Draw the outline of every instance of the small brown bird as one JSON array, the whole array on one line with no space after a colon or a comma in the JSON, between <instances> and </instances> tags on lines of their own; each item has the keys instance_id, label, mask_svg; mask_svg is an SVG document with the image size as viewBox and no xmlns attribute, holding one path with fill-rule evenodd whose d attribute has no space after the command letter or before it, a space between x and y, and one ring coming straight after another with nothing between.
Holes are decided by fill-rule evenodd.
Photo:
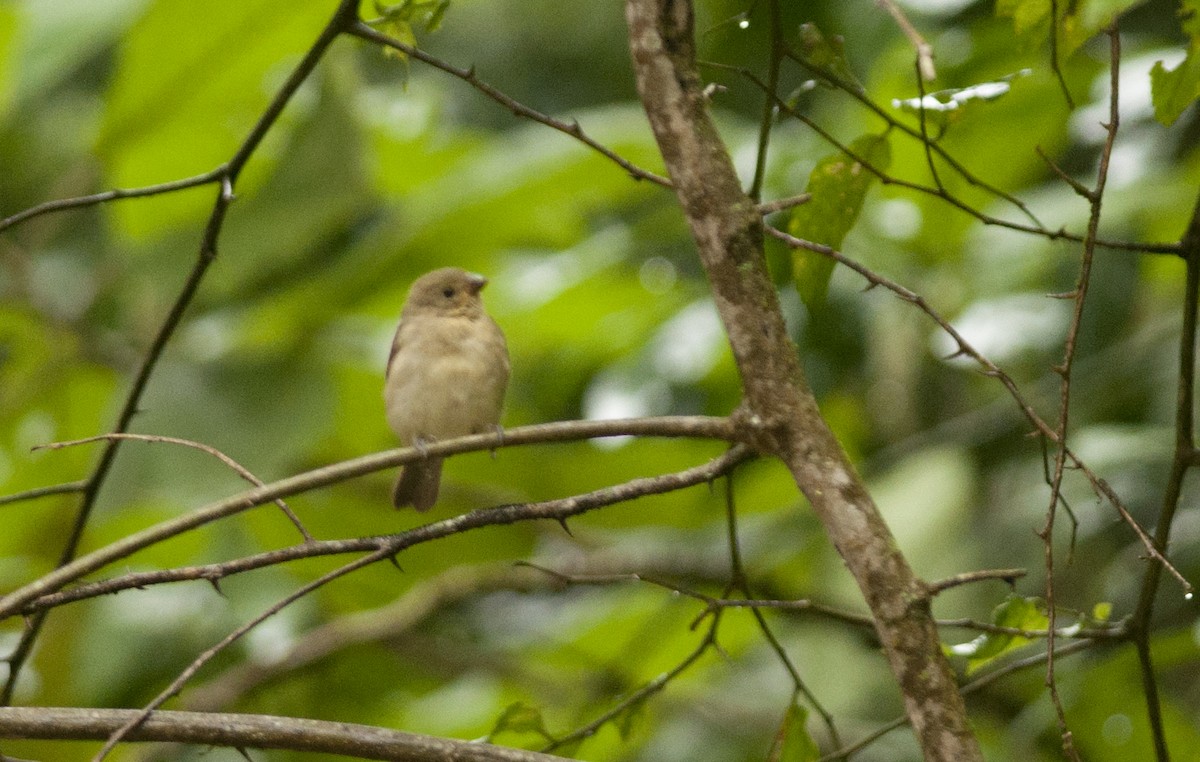
<instances>
[{"instance_id":1,"label":"small brown bird","mask_svg":"<svg viewBox=\"0 0 1200 762\"><path fill-rule=\"evenodd\" d=\"M442 268L423 275L412 284L403 308L387 364L384 394L388 424L404 444L418 446L433 441L484 432L498 425L511 367L504 333L485 310L479 293L488 281L485 277L456 268ZM397 509L411 504L417 511L426 511L437 501L442 465L441 457L430 457L403 467L393 490L393 503Z\"/></svg>"}]
</instances>

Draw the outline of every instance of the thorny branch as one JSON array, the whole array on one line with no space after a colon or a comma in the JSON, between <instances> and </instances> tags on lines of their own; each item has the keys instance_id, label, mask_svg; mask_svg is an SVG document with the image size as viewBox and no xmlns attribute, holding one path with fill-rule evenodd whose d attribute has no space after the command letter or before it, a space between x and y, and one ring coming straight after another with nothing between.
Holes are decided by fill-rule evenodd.
<instances>
[{"instance_id":1,"label":"thorny branch","mask_svg":"<svg viewBox=\"0 0 1200 762\"><path fill-rule=\"evenodd\" d=\"M206 663L260 624L292 603L324 585L361 568L395 556L403 550L414 545L483 526L515 523L519 521L548 518L563 522L568 518L596 508L650 494L658 494L710 482L734 468L751 455L743 445L736 445L724 454L705 464L682 472L635 480L582 495L539 503L503 506L476 511L395 535L372 538L374 549L366 555L329 572L297 589L231 633L201 654L137 715L112 734L93 762L100 762L126 734L132 731L156 709L177 693ZM559 739L548 751L567 740ZM646 696L660 688L648 688ZM698 659L703 650L698 650L694 657ZM680 671L691 665L692 658Z\"/></svg>"},{"instance_id":2,"label":"thorny branch","mask_svg":"<svg viewBox=\"0 0 1200 762\"><path fill-rule=\"evenodd\" d=\"M523 427L438 442L420 448L399 448L332 464L255 488L126 536L58 568L0 598L0 619L23 611L37 598L57 590L119 559L190 530L281 498L434 455L441 456L534 443L626 435L689 436L734 439L733 428L727 418L689 417L562 422ZM645 494L656 494L689 485L706 473L702 470L638 480L562 501L535 504L506 506L471 513L405 533L407 546L479 526L506 524L537 518L559 519L559 510L583 511ZM352 543L375 541L368 540L309 542L285 551L276 551L252 557L258 563L245 568L257 568L283 560L366 550ZM713 463L731 466L750 456L745 448L739 445Z\"/></svg>"},{"instance_id":3,"label":"thorny branch","mask_svg":"<svg viewBox=\"0 0 1200 762\"><path fill-rule=\"evenodd\" d=\"M1067 460L1067 446L1071 392L1071 376L1077 351L1077 343L1088 291L1091 283L1091 273L1109 164L1119 127L1119 96L1120 38L1116 25L1107 31L1110 38L1110 103L1109 122L1105 126L1107 134L1100 158L1095 187L1084 194L1090 205L1089 221L1084 239L1079 273L1073 292L1073 310L1065 342L1064 359L1055 369L1061 377L1059 410L1055 441L1056 448L1045 524L1040 533L1043 540L1046 575L1044 585L1049 631L1046 666L1046 683L1056 714L1064 752L1068 758L1079 762L1079 755L1074 746L1073 733L1069 728L1055 677L1054 642L1056 634L1055 559L1053 530L1058 507L1062 501L1062 483Z\"/></svg>"},{"instance_id":4,"label":"thorny branch","mask_svg":"<svg viewBox=\"0 0 1200 762\"><path fill-rule=\"evenodd\" d=\"M1057 443L1057 432L1032 407L1024 398L1012 377L973 346L919 294L875 272L831 247L803 240L768 225L765 230L770 235L792 247L801 248L827 256L851 269L867 280L871 287L882 286L904 301L913 304L938 325L955 342L956 350L954 354L969 357L981 366L984 375L998 380L1017 404L1023 415L1033 426L1037 434L1052 443ZM1109 502L1142 543L1149 557L1174 577L1188 596L1193 592L1193 586L1174 566L1156 546L1152 538L1131 514L1120 497L1104 479L1100 477L1068 446L1063 448L1070 466L1084 475L1097 495Z\"/></svg>"},{"instance_id":5,"label":"thorny branch","mask_svg":"<svg viewBox=\"0 0 1200 762\"><path fill-rule=\"evenodd\" d=\"M196 261L173 305L165 317L144 357L113 428L114 433L126 433L139 408L141 400L166 346L174 335L217 253L217 246L227 210L234 197L234 187L242 170L301 85L313 71L330 45L357 17L357 0L341 0L328 23L286 80L228 163L212 172L212 176L204 175L192 179L196 183L214 181L218 183L219 191L201 241ZM76 557L80 543L101 489L114 463L121 441L113 438L105 447L84 488L75 520L64 544L58 563L59 568L66 566ZM7 658L9 666L7 678L0 692L0 704L7 705L11 702L17 679L43 625L46 613L40 611L30 621L13 652ZM156 192L167 192L179 188L158 186ZM32 214L22 213L21 219L28 219ZM149 189L140 195L150 195Z\"/></svg>"},{"instance_id":6,"label":"thorny branch","mask_svg":"<svg viewBox=\"0 0 1200 762\"><path fill-rule=\"evenodd\" d=\"M577 122L565 122L538 111L515 100L478 77L473 68L461 68L440 59L420 49L388 36L360 21L347 29L350 34L385 47L393 48L404 54L463 80L490 99L512 112L516 116L529 119L568 135L586 145L617 164L635 179L648 181L666 188L671 188L671 180L646 170L642 169L586 134Z\"/></svg>"},{"instance_id":7,"label":"thorny branch","mask_svg":"<svg viewBox=\"0 0 1200 762\"><path fill-rule=\"evenodd\" d=\"M121 433L113 433L37 446L35 450L42 449L55 450L63 448L101 441L128 440L156 443L168 443L196 449L211 455L235 472L240 477L254 486L261 487L265 484L247 469L232 458L214 447L195 441L170 436ZM310 541L314 539L290 508L281 498L273 501L298 530L304 540Z\"/></svg>"}]
</instances>

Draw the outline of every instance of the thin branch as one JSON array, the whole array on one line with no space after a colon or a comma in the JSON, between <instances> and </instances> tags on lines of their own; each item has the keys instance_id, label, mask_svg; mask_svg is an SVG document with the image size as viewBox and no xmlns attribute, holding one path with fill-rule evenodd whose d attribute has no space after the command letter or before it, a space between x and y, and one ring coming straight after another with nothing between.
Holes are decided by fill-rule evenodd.
<instances>
[{"instance_id":1,"label":"thin branch","mask_svg":"<svg viewBox=\"0 0 1200 762\"><path fill-rule=\"evenodd\" d=\"M331 571L304 585L275 603L258 615L234 630L221 640L201 653L164 689L138 712L110 734L91 762L102 762L115 747L168 700L177 694L187 682L206 664L227 648L253 629L297 600L327 584L356 570L374 563L391 555L387 548L383 548Z\"/></svg>"},{"instance_id":2,"label":"thin branch","mask_svg":"<svg viewBox=\"0 0 1200 762\"><path fill-rule=\"evenodd\" d=\"M1073 310L1065 341L1063 361L1054 369L1061 375L1059 412L1056 430L1054 467L1045 524L1040 533L1043 540L1046 573L1044 586L1049 632L1045 679L1055 711L1064 752L1069 759L1080 762L1080 757L1074 746L1073 733L1069 728L1055 677L1054 641L1056 634L1056 606L1054 578L1055 560L1053 527L1062 495L1062 483L1067 460L1067 446L1071 393L1072 372L1078 347L1078 338L1091 281L1091 274L1109 165L1119 126L1119 97L1120 35L1115 23L1108 31L1110 39L1110 106L1106 140L1101 153L1095 187L1085 195L1090 203L1090 214L1084 241L1079 272L1073 292Z\"/></svg>"},{"instance_id":3,"label":"thin branch","mask_svg":"<svg viewBox=\"0 0 1200 762\"><path fill-rule=\"evenodd\" d=\"M766 170L769 144L771 132L777 112L774 101L778 86L781 61L785 54L785 48L782 35L779 0L768 0L769 18L770 45L766 86L768 93L764 100L762 113L760 117L759 132L754 175L747 195L756 201L760 201Z\"/></svg>"},{"instance_id":4,"label":"thin branch","mask_svg":"<svg viewBox=\"0 0 1200 762\"><path fill-rule=\"evenodd\" d=\"M1069 109L1075 109L1075 104L1060 65L1059 44L1059 23L1060 19L1058 5L1058 0L1050 0L1051 12L1051 25L1049 38L1050 48L1051 68L1055 76Z\"/></svg>"},{"instance_id":5,"label":"thin branch","mask_svg":"<svg viewBox=\"0 0 1200 762\"><path fill-rule=\"evenodd\" d=\"M232 470L241 478L256 487L264 486L263 482L251 472L229 456L214 447L195 441L170 436L121 433L110 433L75 440L58 442L36 446L34 450L48 449L53 450L101 441L110 441L118 439L173 444L200 450L214 457ZM310 534L287 504L281 498L273 501L297 529L305 541L312 541L316 539Z\"/></svg>"},{"instance_id":6,"label":"thin branch","mask_svg":"<svg viewBox=\"0 0 1200 762\"><path fill-rule=\"evenodd\" d=\"M883 184L892 185L939 198L983 224L1039 236L1049 241L1063 240L1082 243L1085 237L1063 229L1051 230L1043 226L1021 200L990 185L976 177L937 143L926 141L920 132L897 120L852 86L833 75L812 67L793 52L788 55L805 67L816 72L869 107L891 127L897 129L922 142L966 181L1012 204L1036 224L1028 225L1000 218L981 212L947 191L894 177L857 155L825 129L782 99L776 99L778 109L812 129L826 141L877 177ZM1182 255L1179 243L1147 243L1111 240L1097 237L1094 242L1096 246L1109 249L1155 254ZM753 72L741 67L704 61L702 65L737 73L764 91L766 86Z\"/></svg>"},{"instance_id":7,"label":"thin branch","mask_svg":"<svg viewBox=\"0 0 1200 762\"><path fill-rule=\"evenodd\" d=\"M869 98L859 85L846 81L831 71L815 66L789 48L788 56L803 67L825 80L834 87L845 92L877 116L891 129L897 129L915 140L922 140L919 131L892 116L888 111ZM1036 226L1036 230L1043 231L1044 227L1025 202L976 176L951 154L935 142L930 148L967 183L1007 202L1018 210ZM742 75L761 88L761 83L752 78L752 72L742 70Z\"/></svg>"},{"instance_id":8,"label":"thin branch","mask_svg":"<svg viewBox=\"0 0 1200 762\"><path fill-rule=\"evenodd\" d=\"M6 229L43 214L97 205L111 201L165 194L217 182L226 176L229 166L224 164L205 173L187 178L131 189L114 189L84 196L47 201L14 214L6 218L0 219L0 232Z\"/></svg>"},{"instance_id":9,"label":"thin branch","mask_svg":"<svg viewBox=\"0 0 1200 762\"><path fill-rule=\"evenodd\" d=\"M893 0L877 0L877 2L887 10L913 46L916 52L916 64L919 80L933 82L937 77L932 47L911 23L897 3Z\"/></svg>"},{"instance_id":10,"label":"thin branch","mask_svg":"<svg viewBox=\"0 0 1200 762\"><path fill-rule=\"evenodd\" d=\"M758 204L758 210L761 215L766 216L807 203L811 200L811 194L807 193L802 193L797 195L769 202L763 202Z\"/></svg>"},{"instance_id":11,"label":"thin branch","mask_svg":"<svg viewBox=\"0 0 1200 762\"><path fill-rule=\"evenodd\" d=\"M975 348L943 317L932 308L924 297L880 275L831 247L800 239L771 226L765 226L765 232L795 248L801 248L825 255L853 270L867 280L871 287L882 286L906 302L913 304L931 319L955 342L956 350L953 356L968 356L982 367L984 375L999 380L1016 403L1025 417L1034 427L1037 434L1053 443L1057 441L1057 433L1031 406L1024 398L1012 377ZM1175 578L1188 596L1193 593L1194 587L1163 554L1146 531L1131 514L1120 497L1104 479L1095 474L1068 446L1065 452L1071 467L1084 474L1095 493L1109 502L1142 543L1149 557Z\"/></svg>"},{"instance_id":12,"label":"thin branch","mask_svg":"<svg viewBox=\"0 0 1200 762\"><path fill-rule=\"evenodd\" d=\"M921 142L926 159L926 163L935 186L939 194L946 195L947 191L943 184L937 169L933 153L934 141L928 136L928 123L926 103L926 94L923 78L919 70L920 61L917 62L918 69L916 79L918 91L918 111Z\"/></svg>"},{"instance_id":13,"label":"thin branch","mask_svg":"<svg viewBox=\"0 0 1200 762\"><path fill-rule=\"evenodd\" d=\"M351 23L357 19L357 0L341 0L326 26L281 87L232 158L219 172L219 190L201 241L197 259L174 303L166 315L145 355L113 428L114 433L126 432L140 407L142 397L167 344L173 336L217 253L217 244L228 207L234 197L234 184L244 166L295 93L312 72L333 40ZM66 567L76 557L84 532L101 489L114 463L121 441L112 439L103 450L84 490L76 516L58 561L58 568ZM9 705L20 672L40 632L46 614L40 612L34 616L10 657L10 670L0 695L0 704Z\"/></svg>"},{"instance_id":14,"label":"thin branch","mask_svg":"<svg viewBox=\"0 0 1200 762\"><path fill-rule=\"evenodd\" d=\"M806 599L793 599L789 600L715 597L656 576L642 573L566 573L529 562L520 562L521 566L532 568L564 584L603 585L634 582L652 585L705 604L705 608L697 617L697 622L719 610L743 608L776 610L785 613L812 613L827 619L873 630L875 620L868 614L854 612ZM939 628L966 629L984 633L1018 636L1032 640L1047 638L1049 633L1043 629L1034 630L1000 625L966 618L934 619ZM1071 639L1120 640L1129 639L1130 629L1125 623L1115 623L1107 626L1086 628L1076 625L1061 628L1056 632L1059 637Z\"/></svg>"},{"instance_id":15,"label":"thin branch","mask_svg":"<svg viewBox=\"0 0 1200 762\"><path fill-rule=\"evenodd\" d=\"M1027 573L1026 569L1014 568L1012 569L997 569L981 570L961 573L938 581L928 583L928 587L931 593L935 595L952 588L981 581L1000 580L1012 585L1017 579L1024 577Z\"/></svg>"},{"instance_id":16,"label":"thin branch","mask_svg":"<svg viewBox=\"0 0 1200 762\"><path fill-rule=\"evenodd\" d=\"M842 742L832 715L806 684L786 650L769 625L759 607L750 606L750 610L764 638L788 674L793 684L792 702L802 695L822 720L833 746L841 746ZM725 497L726 531L730 557L730 582L726 589L725 598L735 588L747 598L754 597L743 562L738 531L733 471L725 479ZM714 617L720 611L711 609Z\"/></svg>"},{"instance_id":17,"label":"thin branch","mask_svg":"<svg viewBox=\"0 0 1200 762\"><path fill-rule=\"evenodd\" d=\"M1182 327L1179 337L1179 361L1174 429L1174 449L1170 473L1167 479L1153 542L1156 548L1164 549L1169 546L1174 517L1179 509L1185 479L1189 470L1198 463L1195 436L1196 347L1198 332L1197 310L1200 303L1200 197L1198 197L1189 223L1180 241L1185 259L1185 287L1182 303ZM1138 656L1144 696L1158 761L1168 760L1167 744L1162 733L1163 720L1151 649L1151 626L1156 596L1160 588L1161 570L1152 564L1145 571L1132 623ZM1190 590L1185 597L1190 600L1193 596Z\"/></svg>"},{"instance_id":18,"label":"thin branch","mask_svg":"<svg viewBox=\"0 0 1200 762\"><path fill-rule=\"evenodd\" d=\"M556 738L541 750L548 752L591 737L603 726L665 689L669 683L692 667L709 649L718 648L716 637L720 622L719 613L713 619L704 637L688 655L668 671L659 675L625 697L608 710L590 722L563 736Z\"/></svg>"},{"instance_id":19,"label":"thin branch","mask_svg":"<svg viewBox=\"0 0 1200 762\"><path fill-rule=\"evenodd\" d=\"M363 644L390 641L409 633L440 611L461 601L499 591L526 593L561 591L567 585L554 575L527 563L496 562L488 564L454 567L429 580L417 582L400 597L385 605L340 616L317 626L298 636L282 654L268 662L243 662L231 667L209 682L192 688L184 699L185 708L204 711L219 711L260 686L297 673L334 655ZM726 571L708 560L687 555L678 558L657 556L649 560L656 572L717 581ZM573 566L588 573L608 573L627 566L633 561L628 556L600 554L583 559Z\"/></svg>"},{"instance_id":20,"label":"thin branch","mask_svg":"<svg viewBox=\"0 0 1200 762\"><path fill-rule=\"evenodd\" d=\"M87 480L75 481L29 489L21 492L8 495L0 496L0 505L4 505L27 501L49 496L64 494L70 494L82 492L87 486Z\"/></svg>"},{"instance_id":21,"label":"thin branch","mask_svg":"<svg viewBox=\"0 0 1200 762\"><path fill-rule=\"evenodd\" d=\"M986 674L963 686L961 691L964 696L968 696L1008 675L1044 663L1047 654L1043 652L1008 663ZM836 750L819 758L816 762L831 762L854 755L866 748L887 734L908 724L907 716L899 716L853 744ZM1057 649L1060 657L1084 651L1096 645L1096 641L1088 640L1079 640Z\"/></svg>"},{"instance_id":22,"label":"thin branch","mask_svg":"<svg viewBox=\"0 0 1200 762\"><path fill-rule=\"evenodd\" d=\"M461 68L440 59L424 51L377 31L360 20L347 30L349 34L379 45L397 50L412 58L420 61L460 79L517 116L535 121L565 134L581 142L615 163L636 179L649 181L666 188L673 187L669 179L639 167L586 134L578 123L559 120L520 103L488 83L478 78L473 67Z\"/></svg>"},{"instance_id":23,"label":"thin branch","mask_svg":"<svg viewBox=\"0 0 1200 762\"><path fill-rule=\"evenodd\" d=\"M127 741L189 743L195 745L234 748L282 749L394 762L422 762L433 759L461 762L560 762L563 758L535 752L411 733L373 726L269 715L168 711L157 711L128 734ZM138 710L48 707L0 708L0 736L12 738L79 741L103 739L138 714Z\"/></svg>"}]
</instances>

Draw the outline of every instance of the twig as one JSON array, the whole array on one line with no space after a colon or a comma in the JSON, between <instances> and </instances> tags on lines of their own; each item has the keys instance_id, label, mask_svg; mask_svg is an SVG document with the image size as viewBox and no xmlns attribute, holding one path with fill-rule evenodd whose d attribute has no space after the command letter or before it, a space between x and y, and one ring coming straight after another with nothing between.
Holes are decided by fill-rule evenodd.
<instances>
[{"instance_id":1,"label":"twig","mask_svg":"<svg viewBox=\"0 0 1200 762\"><path fill-rule=\"evenodd\" d=\"M85 490L87 483L86 479L58 484L34 488L10 495L0 496L0 505L12 504L54 495L77 493Z\"/></svg>"},{"instance_id":2,"label":"twig","mask_svg":"<svg viewBox=\"0 0 1200 762\"><path fill-rule=\"evenodd\" d=\"M239 627L195 658L172 682L142 709L111 733L100 750L93 758L93 762L100 762L132 731L140 725L158 708L181 690L184 684L208 662L257 626L305 595L341 577L391 555L387 547L381 549L331 571L304 585L275 603L260 614Z\"/></svg>"},{"instance_id":3,"label":"twig","mask_svg":"<svg viewBox=\"0 0 1200 762\"><path fill-rule=\"evenodd\" d=\"M933 49L907 18L903 11L894 0L877 0L889 13L916 50L916 63L919 79L926 81L934 81L937 77L936 70L933 59Z\"/></svg>"},{"instance_id":4,"label":"twig","mask_svg":"<svg viewBox=\"0 0 1200 762\"><path fill-rule=\"evenodd\" d=\"M117 439L161 443L175 444L199 450L213 456L232 470L241 478L256 487L261 487L265 484L248 470L226 454L211 446L199 442L170 436L123 433L109 433L75 440L58 442L35 446L34 450L48 449L55 450L100 441L109 441ZM287 504L280 498L273 501L297 529L305 541L311 542L315 539L307 530Z\"/></svg>"},{"instance_id":5,"label":"twig","mask_svg":"<svg viewBox=\"0 0 1200 762\"><path fill-rule=\"evenodd\" d=\"M1185 260L1185 288L1182 302L1182 327L1179 337L1179 362L1174 429L1174 451L1153 541L1156 548L1165 549L1169 544L1174 518L1179 508L1187 472L1198 463L1194 428L1196 372L1197 312L1200 301L1200 197L1198 197L1189 223L1181 239L1181 245ZM1161 580L1161 570L1152 564L1145 570L1137 604L1132 620L1144 694L1157 757L1160 762L1169 758L1163 727L1163 719L1150 644L1152 632L1151 625L1155 603ZM1191 591L1184 597L1192 599Z\"/></svg>"},{"instance_id":6,"label":"twig","mask_svg":"<svg viewBox=\"0 0 1200 762\"><path fill-rule=\"evenodd\" d=\"M880 275L831 247L797 238L772 226L764 226L764 232L795 248L801 248L828 256L859 274L872 286L882 286L904 301L913 304L931 319L954 341L956 348L955 355L968 356L980 365L985 376L997 379L1005 388L1038 434L1053 443L1057 441L1057 431L1044 421L1024 398L1012 377L969 343L961 333L931 307L924 297ZM1099 477L1067 446L1065 452L1071 467L1080 471L1088 480L1094 491L1109 502L1142 543L1149 557L1175 578L1189 597L1193 592L1193 586L1161 552L1144 528L1139 524L1107 481Z\"/></svg>"},{"instance_id":7,"label":"twig","mask_svg":"<svg viewBox=\"0 0 1200 762\"><path fill-rule=\"evenodd\" d=\"M1059 46L1059 19L1058 0L1050 0L1051 10L1051 26L1049 35L1051 66L1069 109L1075 109L1074 99L1071 94L1060 65Z\"/></svg>"},{"instance_id":8,"label":"twig","mask_svg":"<svg viewBox=\"0 0 1200 762\"><path fill-rule=\"evenodd\" d=\"M1011 662L978 678L962 687L961 691L964 696L968 696L1010 674L1042 663L1047 658L1044 652ZM852 744L820 757L816 762L832 762L858 753L885 735L908 724L908 717L900 716ZM1097 641L1087 640L1080 640L1059 648L1058 655L1065 656L1083 651L1094 646Z\"/></svg>"},{"instance_id":9,"label":"twig","mask_svg":"<svg viewBox=\"0 0 1200 762\"><path fill-rule=\"evenodd\" d=\"M796 700L797 696L802 696L822 719L832 745L836 747L842 743L833 717L807 685L784 647L769 625L759 607L750 606L750 610L764 638L788 674L793 684L792 702ZM730 556L730 580L726 595L733 589L739 590L747 599L754 597L743 562L737 525L736 503L732 471L726 478L725 502L726 530Z\"/></svg>"},{"instance_id":10,"label":"twig","mask_svg":"<svg viewBox=\"0 0 1200 762\"><path fill-rule=\"evenodd\" d=\"M566 122L552 117L520 103L488 83L478 78L473 67L461 68L440 59L424 51L382 33L359 21L346 30L352 35L379 45L392 48L460 79L517 116L535 121L565 134L583 143L615 163L635 179L646 180L666 188L673 187L669 179L639 167L587 135L577 122Z\"/></svg>"},{"instance_id":11,"label":"twig","mask_svg":"<svg viewBox=\"0 0 1200 762\"><path fill-rule=\"evenodd\" d=\"M570 744L590 737L606 724L665 688L668 684L695 664L710 649L718 647L716 637L720 622L719 613L713 619L704 637L696 647L683 659L671 669L650 681L618 702L608 710L590 722L563 736L556 738L541 750L546 753Z\"/></svg>"},{"instance_id":12,"label":"twig","mask_svg":"<svg viewBox=\"0 0 1200 762\"><path fill-rule=\"evenodd\" d=\"M825 140L876 176L882 184L892 185L939 198L984 224L1039 236L1049 241L1063 240L1082 243L1084 236L1063 229L1053 230L1045 228L1021 200L977 178L937 143L928 143L928 148L951 167L969 184L982 189L1012 204L1035 224L1028 225L1000 218L981 212L947 191L893 177L852 152L825 129L781 99L776 100L779 109L812 129ZM923 141L921 133L897 120L849 84L821 69L814 69L795 53L789 53L789 57L825 78L854 97L873 111L892 128L900 130L914 139ZM1180 256L1181 251L1179 242L1166 243L1118 241L1096 237L1095 245L1103 248L1144 253ZM703 65L737 73L761 89L766 85L752 72L740 67L704 61Z\"/></svg>"},{"instance_id":13,"label":"twig","mask_svg":"<svg viewBox=\"0 0 1200 762\"><path fill-rule=\"evenodd\" d=\"M757 203L760 199L766 171L768 151L771 133L777 111L774 102L778 86L781 61L785 54L781 26L779 0L768 0L770 42L766 90L760 121L754 175L747 195Z\"/></svg>"},{"instance_id":14,"label":"twig","mask_svg":"<svg viewBox=\"0 0 1200 762\"><path fill-rule=\"evenodd\" d=\"M226 176L228 165L223 164L208 172L191 177L153 185L129 189L116 189L83 196L47 201L19 212L0 220L0 231L41 215L54 212L91 206L117 200L159 195L200 186L220 181Z\"/></svg>"},{"instance_id":15,"label":"twig","mask_svg":"<svg viewBox=\"0 0 1200 762\"><path fill-rule=\"evenodd\" d=\"M1050 484L1050 495L1045 524L1039 534L1043 538L1046 575L1044 588L1048 620L1048 638L1046 670L1046 683L1056 714L1064 752L1070 760L1081 762L1068 724L1055 677L1054 642L1056 635L1056 607L1054 577L1055 560L1053 531L1057 508L1061 501L1062 483L1066 464L1072 373L1078 345L1078 337L1089 287L1102 206L1103 193L1106 185L1110 160L1119 126L1119 94L1120 40L1116 22L1108 31L1110 39L1110 106L1106 140L1100 156L1095 187L1085 194L1090 203L1090 214L1084 241L1079 274L1073 292L1073 310L1065 341L1063 361L1054 369L1061 375L1059 412L1056 430L1054 469Z\"/></svg>"},{"instance_id":16,"label":"twig","mask_svg":"<svg viewBox=\"0 0 1200 762\"><path fill-rule=\"evenodd\" d=\"M997 569L983 570L961 573L945 579L928 583L928 587L931 594L935 595L955 587L980 581L995 580L1001 580L1010 584L1023 577L1027 574L1026 569L1014 568L1012 569Z\"/></svg>"},{"instance_id":17,"label":"twig","mask_svg":"<svg viewBox=\"0 0 1200 762\"><path fill-rule=\"evenodd\" d=\"M807 193L802 193L797 195L769 202L765 202L758 204L758 210L764 217L793 207L807 203L811 200L811 194Z\"/></svg>"}]
</instances>

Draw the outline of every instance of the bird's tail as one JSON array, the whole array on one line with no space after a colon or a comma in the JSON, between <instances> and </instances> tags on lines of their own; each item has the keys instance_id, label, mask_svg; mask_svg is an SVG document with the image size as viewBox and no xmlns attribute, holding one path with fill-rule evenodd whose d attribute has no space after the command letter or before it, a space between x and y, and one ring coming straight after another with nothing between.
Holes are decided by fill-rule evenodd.
<instances>
[{"instance_id":1,"label":"bird's tail","mask_svg":"<svg viewBox=\"0 0 1200 762\"><path fill-rule=\"evenodd\" d=\"M399 509L410 505L420 512L426 511L436 503L438 496L442 466L442 458L429 458L423 461L412 463L402 468L394 487L392 498L394 506Z\"/></svg>"}]
</instances>

